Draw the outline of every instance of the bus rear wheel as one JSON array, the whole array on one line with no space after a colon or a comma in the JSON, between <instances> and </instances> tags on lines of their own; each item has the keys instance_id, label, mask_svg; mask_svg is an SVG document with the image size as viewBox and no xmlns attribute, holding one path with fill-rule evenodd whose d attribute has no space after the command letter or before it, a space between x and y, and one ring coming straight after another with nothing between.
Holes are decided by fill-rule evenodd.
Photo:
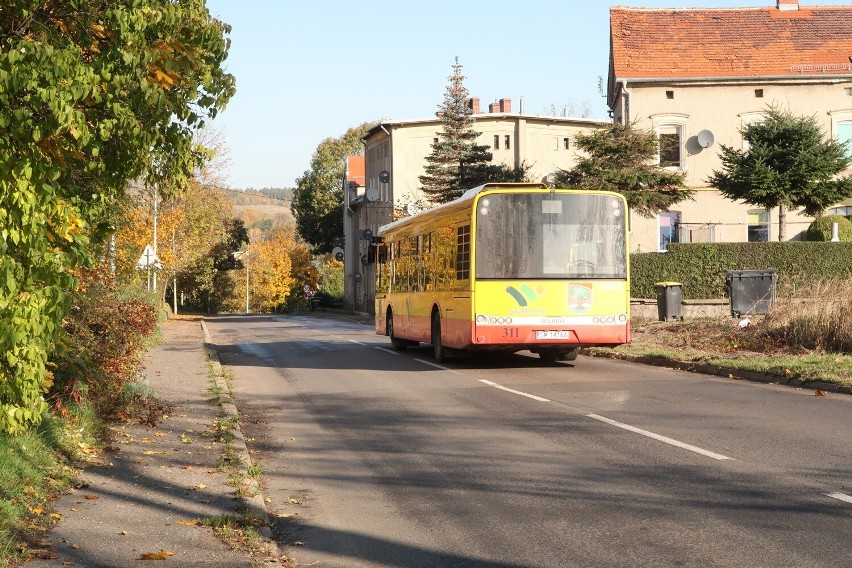
<instances>
[{"instance_id":1,"label":"bus rear wheel","mask_svg":"<svg viewBox=\"0 0 852 568\"><path fill-rule=\"evenodd\" d=\"M394 336L393 320L393 316L392 312L388 311L386 323L386 328L387 334L390 338L392 347L395 351L401 351L405 350L409 346L409 342L399 339Z\"/></svg>"},{"instance_id":2,"label":"bus rear wheel","mask_svg":"<svg viewBox=\"0 0 852 568\"><path fill-rule=\"evenodd\" d=\"M549 363L554 363L560 361L572 361L576 360L578 353L578 348L571 348L566 350L560 350L552 349L542 350L538 352L540 359Z\"/></svg>"},{"instance_id":3,"label":"bus rear wheel","mask_svg":"<svg viewBox=\"0 0 852 568\"><path fill-rule=\"evenodd\" d=\"M445 361L447 357L446 349L443 345L441 338L441 327L440 316L438 312L434 312L432 316L431 329L431 339L433 350L433 355L436 362L441 363Z\"/></svg>"}]
</instances>

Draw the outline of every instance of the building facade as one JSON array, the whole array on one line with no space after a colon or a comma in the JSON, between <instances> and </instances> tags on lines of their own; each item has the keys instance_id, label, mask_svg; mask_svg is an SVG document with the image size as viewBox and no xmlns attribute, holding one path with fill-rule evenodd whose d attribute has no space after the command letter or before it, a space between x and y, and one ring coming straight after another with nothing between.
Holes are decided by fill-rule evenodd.
<instances>
[{"instance_id":1,"label":"building facade","mask_svg":"<svg viewBox=\"0 0 852 568\"><path fill-rule=\"evenodd\" d=\"M611 8L611 47L608 101L614 121L656 131L661 141L660 165L685 172L687 185L695 191L694 199L673 206L671 211L649 219L633 215L631 228L632 251L664 250L668 242L730 242L778 239L777 209L770 211L724 198L705 181L720 167L719 144L743 148L742 127L759 120L770 106L786 109L797 115L816 117L826 136L852 142L852 6L802 7L797 1L777 0L775 7L723 9L665 9ZM787 212L787 239L797 239L814 219L798 211ZM852 213L852 200L847 200L828 212Z\"/></svg>"}]
</instances>

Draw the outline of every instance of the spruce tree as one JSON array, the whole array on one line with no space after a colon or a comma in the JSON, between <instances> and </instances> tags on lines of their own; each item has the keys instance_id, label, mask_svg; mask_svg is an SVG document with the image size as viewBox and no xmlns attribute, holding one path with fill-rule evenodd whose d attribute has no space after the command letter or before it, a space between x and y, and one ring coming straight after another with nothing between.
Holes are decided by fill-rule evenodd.
<instances>
[{"instance_id":1,"label":"spruce tree","mask_svg":"<svg viewBox=\"0 0 852 568\"><path fill-rule=\"evenodd\" d=\"M658 150L658 139L654 132L638 128L635 124L614 124L606 128L575 136L576 146L585 153L579 158L575 167L568 171L562 171L557 176L557 186L582 189L615 191L623 194L632 210L645 217L652 217L662 211L667 211L669 207L692 196L692 192L686 188L683 172L667 170L654 163Z\"/></svg>"},{"instance_id":2,"label":"spruce tree","mask_svg":"<svg viewBox=\"0 0 852 568\"><path fill-rule=\"evenodd\" d=\"M453 67L454 71L446 90L443 103L436 114L441 119L442 129L436 142L432 144L432 152L426 159L425 174L419 177L424 193L432 203L446 203L461 196L465 191L501 175L503 168L498 168L499 172L495 172L491 164L492 156L487 146L475 144L479 134L473 128L472 110L468 105L469 92L463 83L465 78L461 72L462 67L456 58Z\"/></svg>"},{"instance_id":3,"label":"spruce tree","mask_svg":"<svg viewBox=\"0 0 852 568\"><path fill-rule=\"evenodd\" d=\"M852 176L839 175L852 164L845 146L836 140L825 137L815 117L794 116L791 112L770 106L763 121L746 126L740 131L749 148L741 150L721 144L720 154L722 169L713 172L708 181L726 197L769 209L779 207L779 241L786 241L786 209L801 206L806 214L818 216L827 208L852 195Z\"/></svg>"}]
</instances>

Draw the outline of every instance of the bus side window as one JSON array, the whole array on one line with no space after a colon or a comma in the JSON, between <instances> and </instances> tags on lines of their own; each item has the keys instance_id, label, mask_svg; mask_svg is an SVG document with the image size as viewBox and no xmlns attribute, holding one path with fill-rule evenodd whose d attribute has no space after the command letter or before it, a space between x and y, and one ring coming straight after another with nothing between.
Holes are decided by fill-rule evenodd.
<instances>
[{"instance_id":1,"label":"bus side window","mask_svg":"<svg viewBox=\"0 0 852 568\"><path fill-rule=\"evenodd\" d=\"M470 277L470 262L471 242L470 225L466 225L457 227L456 250L456 280L468 280Z\"/></svg>"}]
</instances>

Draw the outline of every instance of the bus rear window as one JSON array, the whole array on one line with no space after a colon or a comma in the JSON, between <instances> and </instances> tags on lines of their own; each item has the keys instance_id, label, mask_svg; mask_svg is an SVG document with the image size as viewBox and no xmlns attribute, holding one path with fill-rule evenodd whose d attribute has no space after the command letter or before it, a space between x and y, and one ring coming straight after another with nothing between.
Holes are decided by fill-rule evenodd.
<instances>
[{"instance_id":1,"label":"bus rear window","mask_svg":"<svg viewBox=\"0 0 852 568\"><path fill-rule=\"evenodd\" d=\"M613 195L540 193L517 193L513 194L490 194L479 199L477 207L475 274L477 278L492 279L576 278L626 278L626 254L625 213L623 201Z\"/></svg>"}]
</instances>

